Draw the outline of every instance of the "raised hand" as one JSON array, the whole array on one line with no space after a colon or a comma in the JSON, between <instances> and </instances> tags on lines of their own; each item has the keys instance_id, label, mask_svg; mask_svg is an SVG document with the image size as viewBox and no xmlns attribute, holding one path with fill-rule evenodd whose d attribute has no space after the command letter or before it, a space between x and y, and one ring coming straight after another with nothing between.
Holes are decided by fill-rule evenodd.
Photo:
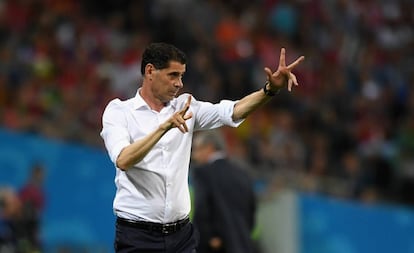
<instances>
[{"instance_id":1,"label":"raised hand","mask_svg":"<svg viewBox=\"0 0 414 253\"><path fill-rule=\"evenodd\" d=\"M166 123L167 125L167 130L176 127L183 133L189 132L188 131L188 127L185 121L189 119L193 116L192 112L187 113L191 103L191 95L189 95L187 100L183 108L180 110L176 112L168 119Z\"/></svg>"},{"instance_id":2,"label":"raised hand","mask_svg":"<svg viewBox=\"0 0 414 253\"><path fill-rule=\"evenodd\" d=\"M296 77L291 71L301 62L306 58L302 56L297 59L292 63L290 65L286 66L285 57L285 48L281 49L279 64L278 69L274 72L272 72L270 68L267 67L263 70L266 72L267 76L267 81L269 82L271 90L277 90L281 88L286 85L287 85L288 89L288 91L291 91L293 85L297 86L298 84Z\"/></svg>"}]
</instances>

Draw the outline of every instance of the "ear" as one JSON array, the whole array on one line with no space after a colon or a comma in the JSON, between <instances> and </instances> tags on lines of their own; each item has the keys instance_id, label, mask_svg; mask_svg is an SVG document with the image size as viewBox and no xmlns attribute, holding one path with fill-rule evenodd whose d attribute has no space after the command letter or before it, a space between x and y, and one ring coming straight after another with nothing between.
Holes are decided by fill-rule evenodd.
<instances>
[{"instance_id":1,"label":"ear","mask_svg":"<svg viewBox=\"0 0 414 253\"><path fill-rule=\"evenodd\" d=\"M144 73L147 77L147 75L150 76L152 75L155 70L156 70L154 65L150 63L148 63L145 67L145 73Z\"/></svg>"}]
</instances>

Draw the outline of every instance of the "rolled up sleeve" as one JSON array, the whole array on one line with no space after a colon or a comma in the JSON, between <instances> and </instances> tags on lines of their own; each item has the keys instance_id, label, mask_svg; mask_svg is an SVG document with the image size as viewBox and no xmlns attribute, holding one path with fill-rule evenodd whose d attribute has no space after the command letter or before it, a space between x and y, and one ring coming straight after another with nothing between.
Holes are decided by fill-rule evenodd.
<instances>
[{"instance_id":1,"label":"rolled up sleeve","mask_svg":"<svg viewBox=\"0 0 414 253\"><path fill-rule=\"evenodd\" d=\"M237 127L245 120L243 119L235 121L232 118L234 106L237 101L223 100L216 104L213 104L209 102L196 101L196 130L209 129L220 127L224 125L233 127Z\"/></svg>"},{"instance_id":2,"label":"rolled up sleeve","mask_svg":"<svg viewBox=\"0 0 414 253\"><path fill-rule=\"evenodd\" d=\"M128 132L128 126L126 118L121 106L119 99L115 99L110 102L106 108L103 114L102 119L102 130L100 134L104 142L110 158L112 162L116 165L116 161L120 153L124 147L130 145L130 136Z\"/></svg>"}]
</instances>

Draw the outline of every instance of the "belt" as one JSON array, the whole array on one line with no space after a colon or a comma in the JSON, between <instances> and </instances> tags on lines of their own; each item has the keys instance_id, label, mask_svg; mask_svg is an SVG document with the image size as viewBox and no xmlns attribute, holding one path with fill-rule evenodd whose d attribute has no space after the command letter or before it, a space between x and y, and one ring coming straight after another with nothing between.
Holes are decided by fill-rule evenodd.
<instances>
[{"instance_id":1,"label":"belt","mask_svg":"<svg viewBox=\"0 0 414 253\"><path fill-rule=\"evenodd\" d=\"M174 233L178 231L182 228L187 224L188 224L190 220L189 217L187 217L183 219L176 222L168 223L164 224L144 221L140 221L125 219L126 218L117 217L117 223L123 225L135 228L145 229L145 230L158 232L163 234L166 235Z\"/></svg>"}]
</instances>

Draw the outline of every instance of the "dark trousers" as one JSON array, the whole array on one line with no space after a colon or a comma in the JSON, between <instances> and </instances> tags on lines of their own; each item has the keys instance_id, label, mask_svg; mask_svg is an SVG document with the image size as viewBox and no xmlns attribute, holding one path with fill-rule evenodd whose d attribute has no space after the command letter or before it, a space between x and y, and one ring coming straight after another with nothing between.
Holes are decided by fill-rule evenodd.
<instances>
[{"instance_id":1,"label":"dark trousers","mask_svg":"<svg viewBox=\"0 0 414 253\"><path fill-rule=\"evenodd\" d=\"M116 253L169 253L195 253L199 240L199 235L197 230L196 230L191 222L188 223L178 231L166 235L156 231L151 231L144 229L129 226L116 222L116 230L114 247Z\"/></svg>"}]
</instances>

